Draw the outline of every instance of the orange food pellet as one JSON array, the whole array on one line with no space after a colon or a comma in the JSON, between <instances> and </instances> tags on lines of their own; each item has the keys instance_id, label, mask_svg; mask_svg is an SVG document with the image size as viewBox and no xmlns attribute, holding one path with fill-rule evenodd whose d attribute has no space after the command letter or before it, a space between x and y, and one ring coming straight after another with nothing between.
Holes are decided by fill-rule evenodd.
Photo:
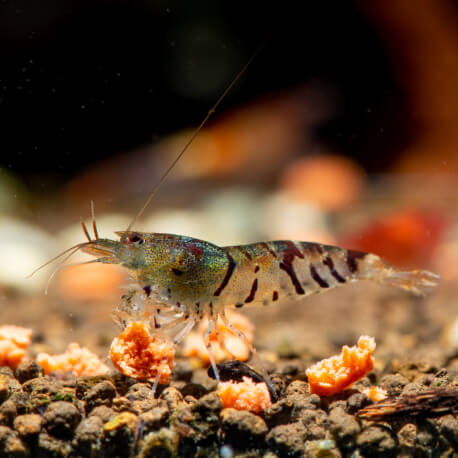
<instances>
[{"instance_id":1,"label":"orange food pellet","mask_svg":"<svg viewBox=\"0 0 458 458\"><path fill-rule=\"evenodd\" d=\"M243 381L238 383L230 381L228 382L221 382L217 388L217 392L225 408L233 408L239 410L248 410L255 413L259 413L271 406L271 398L266 383L254 383L249 377L243 377Z\"/></svg>"},{"instance_id":2,"label":"orange food pellet","mask_svg":"<svg viewBox=\"0 0 458 458\"><path fill-rule=\"evenodd\" d=\"M251 348L243 339L232 333L230 329L226 327L222 321L218 319L216 326L222 340L223 339L226 349L219 344L217 334L215 330L210 334L209 338L212 345L212 349L216 362L220 362L224 360L234 358L238 360L245 361L249 358ZM206 364L210 363L209 355L204 343L203 336L208 327L208 318L201 321L196 332L189 333L184 342L183 354L190 357L195 356L201 359ZM227 319L233 326L244 334L249 344L252 344L254 339L254 326L245 316L234 312L228 312Z\"/></svg>"},{"instance_id":3,"label":"orange food pellet","mask_svg":"<svg viewBox=\"0 0 458 458\"><path fill-rule=\"evenodd\" d=\"M46 353L41 353L37 355L37 363L43 367L46 374L57 371L68 372L72 372L78 376L92 376L105 374L109 371L109 367L102 362L97 355L93 353L88 349L84 347L80 347L78 343L70 343L65 353L58 355L50 355Z\"/></svg>"},{"instance_id":4,"label":"orange food pellet","mask_svg":"<svg viewBox=\"0 0 458 458\"><path fill-rule=\"evenodd\" d=\"M175 348L172 342L160 334L150 334L150 327L146 324L142 322L131 322L120 335L113 340L110 350L110 358L114 366L124 374L133 378L150 379L154 379L159 372L159 383L168 385L174 363Z\"/></svg>"},{"instance_id":5,"label":"orange food pellet","mask_svg":"<svg viewBox=\"0 0 458 458\"><path fill-rule=\"evenodd\" d=\"M381 401L387 398L388 394L387 395L387 391L382 388L376 386L372 386L369 388L367 388L363 390L363 394L364 394L370 399L375 402Z\"/></svg>"},{"instance_id":6,"label":"orange food pellet","mask_svg":"<svg viewBox=\"0 0 458 458\"><path fill-rule=\"evenodd\" d=\"M0 327L0 366L8 366L12 368L17 368L24 360L27 347L31 343L32 329L24 328L12 325L5 325Z\"/></svg>"},{"instance_id":7,"label":"orange food pellet","mask_svg":"<svg viewBox=\"0 0 458 458\"><path fill-rule=\"evenodd\" d=\"M372 355L376 347L374 338L367 336L361 336L358 341L357 346L349 347L343 346L341 355L322 360L305 371L307 375L310 387L310 393L322 396L329 396L347 388L353 383L360 379L373 369L374 365L374 360Z\"/></svg>"}]
</instances>

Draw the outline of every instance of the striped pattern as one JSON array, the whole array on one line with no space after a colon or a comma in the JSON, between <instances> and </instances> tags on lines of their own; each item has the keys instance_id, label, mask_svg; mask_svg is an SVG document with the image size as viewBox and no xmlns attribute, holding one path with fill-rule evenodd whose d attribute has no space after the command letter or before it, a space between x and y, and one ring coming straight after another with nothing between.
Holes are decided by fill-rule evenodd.
<instances>
[{"instance_id":1,"label":"striped pattern","mask_svg":"<svg viewBox=\"0 0 458 458\"><path fill-rule=\"evenodd\" d=\"M221 283L218 287L216 291L214 292L214 296L219 296L227 285L228 284L231 277L236 266L236 265L231 255L226 251L226 255L228 260L228 265L226 273Z\"/></svg>"},{"instance_id":2,"label":"striped pattern","mask_svg":"<svg viewBox=\"0 0 458 458\"><path fill-rule=\"evenodd\" d=\"M223 247L226 258L225 269L223 277L213 294L213 302L215 306L231 304L238 308L257 301L266 305L277 301L281 298L287 298L302 297L332 288L344 283L353 278L358 273L358 261L364 257L365 253L349 251L335 247L314 243L287 241L271 241L239 246Z\"/></svg>"}]
</instances>

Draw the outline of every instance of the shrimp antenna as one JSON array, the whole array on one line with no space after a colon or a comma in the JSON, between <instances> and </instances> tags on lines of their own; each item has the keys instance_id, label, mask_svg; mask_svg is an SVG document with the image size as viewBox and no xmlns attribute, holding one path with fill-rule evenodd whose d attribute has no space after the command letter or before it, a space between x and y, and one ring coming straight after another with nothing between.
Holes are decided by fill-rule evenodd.
<instances>
[{"instance_id":1,"label":"shrimp antenna","mask_svg":"<svg viewBox=\"0 0 458 458\"><path fill-rule=\"evenodd\" d=\"M78 244L71 247L65 250L40 266L38 267L25 278L29 278L31 277L37 272L52 263L66 254L70 252L71 252L64 260L64 262L71 256L83 247L88 245L91 243L89 242L85 242Z\"/></svg>"},{"instance_id":2,"label":"shrimp antenna","mask_svg":"<svg viewBox=\"0 0 458 458\"><path fill-rule=\"evenodd\" d=\"M96 225L95 210L94 202L95 201L91 200L91 210L92 226L95 239L96 240L100 239L99 238L98 230Z\"/></svg>"},{"instance_id":3,"label":"shrimp antenna","mask_svg":"<svg viewBox=\"0 0 458 458\"><path fill-rule=\"evenodd\" d=\"M169 166L151 192L143 206L130 223L126 230L126 231L130 231L138 219L143 213L148 206L158 190L167 177L195 139L204 126L220 104L232 88L234 86L263 47L259 47L234 78L209 111L203 120L193 133L183 148Z\"/></svg>"}]
</instances>

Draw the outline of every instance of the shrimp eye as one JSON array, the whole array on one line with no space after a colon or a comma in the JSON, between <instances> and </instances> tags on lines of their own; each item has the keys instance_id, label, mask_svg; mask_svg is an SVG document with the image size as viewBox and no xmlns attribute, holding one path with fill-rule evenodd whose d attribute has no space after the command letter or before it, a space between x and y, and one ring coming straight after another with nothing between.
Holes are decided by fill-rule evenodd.
<instances>
[{"instance_id":1,"label":"shrimp eye","mask_svg":"<svg viewBox=\"0 0 458 458\"><path fill-rule=\"evenodd\" d=\"M142 244L144 243L144 239L137 233L133 233L129 235L128 240L129 243L133 243Z\"/></svg>"}]
</instances>

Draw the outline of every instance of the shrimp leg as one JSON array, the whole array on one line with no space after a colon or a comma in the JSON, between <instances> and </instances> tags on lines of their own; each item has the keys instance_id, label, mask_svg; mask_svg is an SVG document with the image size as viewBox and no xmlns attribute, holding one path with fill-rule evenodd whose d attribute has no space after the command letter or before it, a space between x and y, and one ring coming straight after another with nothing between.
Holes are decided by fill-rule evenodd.
<instances>
[{"instance_id":1,"label":"shrimp leg","mask_svg":"<svg viewBox=\"0 0 458 458\"><path fill-rule=\"evenodd\" d=\"M252 344L247 338L245 334L230 323L226 316L224 309L223 309L219 316L221 319L223 323L232 333L238 337L247 345L250 350L251 353L255 353L256 350Z\"/></svg>"},{"instance_id":2,"label":"shrimp leg","mask_svg":"<svg viewBox=\"0 0 458 458\"><path fill-rule=\"evenodd\" d=\"M212 350L211 345L210 336L213 331L215 324L213 316L209 317L209 322L208 327L205 332L203 337L205 346L207 350L209 356L210 362L212 367L218 384L220 383L220 380L218 370L216 366L215 358Z\"/></svg>"}]
</instances>

